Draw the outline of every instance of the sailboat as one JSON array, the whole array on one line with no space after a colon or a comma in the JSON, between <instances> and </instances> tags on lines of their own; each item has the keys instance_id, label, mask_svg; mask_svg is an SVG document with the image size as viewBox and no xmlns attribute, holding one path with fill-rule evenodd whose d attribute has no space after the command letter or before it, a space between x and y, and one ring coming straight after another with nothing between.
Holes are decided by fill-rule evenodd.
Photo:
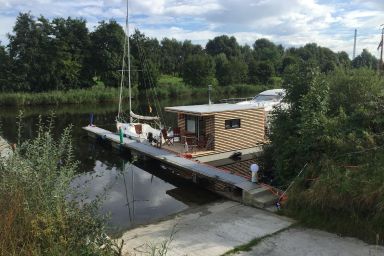
<instances>
[{"instance_id":1,"label":"sailboat","mask_svg":"<svg viewBox=\"0 0 384 256\"><path fill-rule=\"evenodd\" d=\"M129 33L129 22L128 18L129 2L128 0L126 2L126 16L125 31L124 52L122 60L122 64L120 86L118 113L116 119L116 126L118 132L122 132L124 136L134 139L138 141L143 142L161 141L161 129L162 127L159 116L146 116L135 114L132 110L132 95L131 72L130 50ZM127 121L124 117L122 109L122 105L123 95L122 95L126 74L128 79L129 103L129 118ZM159 129L153 127L148 123L150 122L157 125Z\"/></svg>"}]
</instances>

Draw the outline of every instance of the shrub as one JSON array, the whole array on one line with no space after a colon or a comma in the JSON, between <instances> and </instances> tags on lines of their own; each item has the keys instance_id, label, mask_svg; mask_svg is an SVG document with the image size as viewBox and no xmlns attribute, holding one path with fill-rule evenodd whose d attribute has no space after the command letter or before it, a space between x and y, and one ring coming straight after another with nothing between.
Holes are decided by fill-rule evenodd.
<instances>
[{"instance_id":1,"label":"shrub","mask_svg":"<svg viewBox=\"0 0 384 256\"><path fill-rule=\"evenodd\" d=\"M104 233L104 219L97 214L99 200L84 203L85 196L78 193L70 184L76 173L78 164L73 158L71 139L71 127L65 129L58 141L52 135L52 120L44 126L41 121L36 138L22 143L17 149L12 157L6 160L0 160L0 255L115 255L114 246Z\"/></svg>"}]
</instances>

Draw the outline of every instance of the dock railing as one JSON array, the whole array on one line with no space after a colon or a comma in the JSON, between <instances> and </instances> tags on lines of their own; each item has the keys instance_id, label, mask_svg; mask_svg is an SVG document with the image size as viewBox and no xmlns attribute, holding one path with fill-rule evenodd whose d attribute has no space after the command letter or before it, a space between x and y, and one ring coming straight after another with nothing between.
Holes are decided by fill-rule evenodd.
<instances>
[{"instance_id":1,"label":"dock railing","mask_svg":"<svg viewBox=\"0 0 384 256\"><path fill-rule=\"evenodd\" d=\"M233 104L244 101L249 101L253 99L255 97L247 97L245 98L232 98L222 99L218 102L223 103L231 103Z\"/></svg>"}]
</instances>

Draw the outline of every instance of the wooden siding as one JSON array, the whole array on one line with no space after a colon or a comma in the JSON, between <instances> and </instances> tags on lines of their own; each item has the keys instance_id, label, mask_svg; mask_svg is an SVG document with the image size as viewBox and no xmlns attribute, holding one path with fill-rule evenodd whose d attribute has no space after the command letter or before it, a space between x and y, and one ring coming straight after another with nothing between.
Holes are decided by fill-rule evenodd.
<instances>
[{"instance_id":1,"label":"wooden siding","mask_svg":"<svg viewBox=\"0 0 384 256\"><path fill-rule=\"evenodd\" d=\"M215 137L214 120L214 116L206 116L202 118L205 123L205 137L212 136L213 140L212 144L206 149L209 150L213 150L215 146Z\"/></svg>"},{"instance_id":2,"label":"wooden siding","mask_svg":"<svg viewBox=\"0 0 384 256\"><path fill-rule=\"evenodd\" d=\"M240 149L250 148L255 147L259 144L264 142L265 117L263 109L251 109L247 110L243 110L226 112L215 113L214 120L214 134L215 138L214 151L218 153ZM229 129L225 129L225 120L229 120L232 119L240 119L240 128Z\"/></svg>"},{"instance_id":3,"label":"wooden siding","mask_svg":"<svg viewBox=\"0 0 384 256\"><path fill-rule=\"evenodd\" d=\"M177 114L178 118L178 126L180 129L181 134L184 134L185 132L185 115L181 113L179 113Z\"/></svg>"},{"instance_id":4,"label":"wooden siding","mask_svg":"<svg viewBox=\"0 0 384 256\"><path fill-rule=\"evenodd\" d=\"M218 167L221 169L223 169L228 171L232 174L233 174L244 177L244 178L249 179L251 178L251 174L250 169L251 164L255 163L258 161L255 159L249 159L251 160L240 161L227 165Z\"/></svg>"}]
</instances>

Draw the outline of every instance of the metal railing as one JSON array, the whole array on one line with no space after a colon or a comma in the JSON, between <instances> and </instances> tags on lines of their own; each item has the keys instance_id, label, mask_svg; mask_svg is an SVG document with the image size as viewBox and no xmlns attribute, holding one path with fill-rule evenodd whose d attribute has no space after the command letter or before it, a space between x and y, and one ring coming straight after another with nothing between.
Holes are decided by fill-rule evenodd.
<instances>
[{"instance_id":1,"label":"metal railing","mask_svg":"<svg viewBox=\"0 0 384 256\"><path fill-rule=\"evenodd\" d=\"M246 98L232 98L222 99L218 101L221 103L232 103L232 104L244 101L249 101L253 99L255 97L248 97Z\"/></svg>"}]
</instances>

